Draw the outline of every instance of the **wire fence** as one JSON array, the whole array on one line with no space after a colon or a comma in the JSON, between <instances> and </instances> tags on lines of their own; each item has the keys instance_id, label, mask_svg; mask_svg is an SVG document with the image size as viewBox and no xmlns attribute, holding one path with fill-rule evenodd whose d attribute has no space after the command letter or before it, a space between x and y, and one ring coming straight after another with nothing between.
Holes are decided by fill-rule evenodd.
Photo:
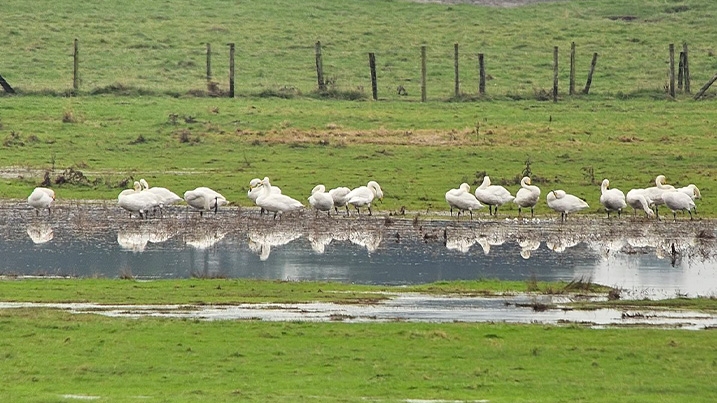
<instances>
[{"instance_id":1,"label":"wire fence","mask_svg":"<svg viewBox=\"0 0 717 403\"><path fill-rule=\"evenodd\" d=\"M576 47L575 43L538 49L516 46L509 49L493 48L478 50L474 45L446 44L413 44L362 51L331 43L300 44L284 48L253 47L245 49L236 44L231 55L229 43L172 46L157 42L127 41L123 46L84 45L77 39L66 49L46 48L39 44L33 45L20 57L0 62L0 72L8 87L19 93L76 94L166 94L176 96L266 96L293 97L319 94L343 99L372 98L374 85L377 99L417 101L507 97L513 99L555 100L568 95L584 93L623 96L677 96L695 93L689 86L699 88L713 76L709 62L692 56L686 44L666 47L663 55L644 49L633 52L610 53L589 45ZM703 96L713 96L707 86Z\"/></svg>"}]
</instances>

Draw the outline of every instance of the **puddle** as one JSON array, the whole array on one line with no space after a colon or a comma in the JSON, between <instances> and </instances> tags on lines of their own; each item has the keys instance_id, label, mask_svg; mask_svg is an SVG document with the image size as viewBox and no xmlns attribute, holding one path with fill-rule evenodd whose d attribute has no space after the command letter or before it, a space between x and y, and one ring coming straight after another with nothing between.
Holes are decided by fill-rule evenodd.
<instances>
[{"instance_id":1,"label":"puddle","mask_svg":"<svg viewBox=\"0 0 717 403\"><path fill-rule=\"evenodd\" d=\"M35 307L62 309L78 314L97 314L112 317L136 318L141 317L179 318L203 320L251 320L274 321L342 322L351 323L384 322L396 321L442 323L455 322L475 323L479 322L534 323L558 325L563 324L578 324L595 328L625 326L634 326L690 329L717 328L717 315L696 312L680 311L599 309L595 310L573 310L566 305L571 301L568 297L522 295L498 297L477 297L473 298L437 296L418 294L400 294L383 302L369 305L318 303L215 305L106 305L83 303L64 303L48 304L0 302L0 309Z\"/></svg>"},{"instance_id":2,"label":"puddle","mask_svg":"<svg viewBox=\"0 0 717 403\"><path fill-rule=\"evenodd\" d=\"M179 206L167 209L163 218L144 220L131 218L112 201L59 203L51 215L37 215L22 201L5 202L0 207L4 212L0 219L0 274L11 276L133 277L139 279L206 277L273 279L299 281L328 281L363 284L394 285L422 284L439 281L494 279L521 281L589 281L621 289L621 298L711 297L717 295L717 244L714 220L647 221L640 219L572 218L564 224L552 218L518 220L514 217L490 220L485 217L471 221L414 219L410 216L316 217L311 213L276 220L260 215L257 209L228 208L203 216Z\"/></svg>"}]
</instances>

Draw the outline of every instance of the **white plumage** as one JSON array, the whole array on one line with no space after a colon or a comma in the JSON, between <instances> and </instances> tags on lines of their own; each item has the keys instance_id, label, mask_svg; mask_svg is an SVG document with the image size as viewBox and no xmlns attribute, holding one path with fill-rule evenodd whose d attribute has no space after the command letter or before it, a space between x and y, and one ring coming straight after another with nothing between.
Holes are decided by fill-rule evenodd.
<instances>
[{"instance_id":1,"label":"white plumage","mask_svg":"<svg viewBox=\"0 0 717 403\"><path fill-rule=\"evenodd\" d=\"M625 199L627 204L631 206L634 210L634 215L636 215L636 211L640 209L644 211L648 217L652 217L656 214L654 212L651 208L652 201L647 197L645 189L631 189L627 194Z\"/></svg>"},{"instance_id":2,"label":"white plumage","mask_svg":"<svg viewBox=\"0 0 717 403\"><path fill-rule=\"evenodd\" d=\"M349 214L348 201L347 195L352 191L347 187L338 187L333 189L328 192L332 197L334 205L335 212L338 213L338 207L345 207L347 216Z\"/></svg>"},{"instance_id":3,"label":"white plumage","mask_svg":"<svg viewBox=\"0 0 717 403\"><path fill-rule=\"evenodd\" d=\"M672 186L666 184L666 179L664 175L658 175L655 180L655 186L646 188L644 193L647 198L651 200L651 205L655 207L655 213L659 219L659 213L658 209L660 205L664 204L662 196L667 191L671 191L676 189Z\"/></svg>"},{"instance_id":4,"label":"white plumage","mask_svg":"<svg viewBox=\"0 0 717 403\"><path fill-rule=\"evenodd\" d=\"M138 214L140 218L146 218L149 211L159 206L160 202L156 195L155 195L150 192L143 192L141 184L138 182L134 182L134 189L126 189L121 192L118 197L118 205L122 208L130 212L130 218L133 213Z\"/></svg>"},{"instance_id":5,"label":"white plumage","mask_svg":"<svg viewBox=\"0 0 717 403\"><path fill-rule=\"evenodd\" d=\"M51 212L51 206L55 199L55 194L53 190L48 188L42 187L36 187L31 193L28 198L28 203L31 207L35 209L37 215L39 215L40 210L47 209L49 215Z\"/></svg>"},{"instance_id":6,"label":"white plumage","mask_svg":"<svg viewBox=\"0 0 717 403\"><path fill-rule=\"evenodd\" d=\"M666 192L663 195L663 199L664 203L673 213L673 217L676 222L676 211L687 211L690 215L690 219L693 220L692 211L696 207L694 201L689 195L679 191L674 190L676 191Z\"/></svg>"},{"instance_id":7,"label":"white plumage","mask_svg":"<svg viewBox=\"0 0 717 403\"><path fill-rule=\"evenodd\" d=\"M256 204L256 200L260 195L263 189L260 185L262 181L257 178L255 178L250 181L250 187L247 193L248 198ZM271 186L271 192L276 194L280 194L282 193L281 189L277 186ZM265 211L262 207L259 215L263 215Z\"/></svg>"},{"instance_id":8,"label":"white plumage","mask_svg":"<svg viewBox=\"0 0 717 403\"><path fill-rule=\"evenodd\" d=\"M215 215L219 207L227 204L227 200L224 196L210 188L206 187L199 187L195 189L184 192L184 199L187 205L199 211L201 217L204 213L202 212L214 210Z\"/></svg>"},{"instance_id":9,"label":"white plumage","mask_svg":"<svg viewBox=\"0 0 717 403\"><path fill-rule=\"evenodd\" d=\"M317 217L319 211L325 211L330 217L330 212L334 205L333 197L327 192L324 185L320 184L315 186L312 190L311 195L308 199L309 203L316 211Z\"/></svg>"},{"instance_id":10,"label":"white plumage","mask_svg":"<svg viewBox=\"0 0 717 403\"><path fill-rule=\"evenodd\" d=\"M483 180L482 184L475 190L475 196L478 201L489 206L489 215L497 214L498 207L510 202L515 198L513 197L507 189L502 186L496 185L491 185L490 178L486 175ZM495 212L492 211L494 205L495 207Z\"/></svg>"},{"instance_id":11,"label":"white plumage","mask_svg":"<svg viewBox=\"0 0 717 403\"><path fill-rule=\"evenodd\" d=\"M375 197L382 201L383 195L381 187L376 181L369 181L367 185L356 188L347 194L347 203L353 205L360 216L360 207L367 206L370 215L372 215L371 204Z\"/></svg>"},{"instance_id":12,"label":"white plumage","mask_svg":"<svg viewBox=\"0 0 717 403\"><path fill-rule=\"evenodd\" d=\"M627 206L624 193L620 190L615 188L610 190L609 185L609 179L603 179L601 186L601 195L599 200L600 204L604 207L607 213L608 219L611 211L617 211L619 217L620 217L622 209Z\"/></svg>"},{"instance_id":13,"label":"white plumage","mask_svg":"<svg viewBox=\"0 0 717 403\"><path fill-rule=\"evenodd\" d=\"M472 212L483 207L483 206L470 191L470 185L467 183L462 183L458 189L452 189L445 193L445 198L450 207L451 215L452 217L453 208L458 209L458 217L460 217L461 212L469 211L472 220Z\"/></svg>"},{"instance_id":14,"label":"white plumage","mask_svg":"<svg viewBox=\"0 0 717 403\"><path fill-rule=\"evenodd\" d=\"M268 212L273 212L276 220L277 215L298 210L304 207L302 203L286 195L274 193L268 177L265 177L260 184L262 191L255 203Z\"/></svg>"},{"instance_id":15,"label":"white plumage","mask_svg":"<svg viewBox=\"0 0 717 403\"><path fill-rule=\"evenodd\" d=\"M548 207L561 214L561 222L566 219L568 214L582 210L589 207L588 203L574 195L568 194L562 190L553 190L547 194L546 199Z\"/></svg>"},{"instance_id":16,"label":"white plumage","mask_svg":"<svg viewBox=\"0 0 717 403\"><path fill-rule=\"evenodd\" d=\"M513 201L513 202L518 205L519 216L521 213L521 209L530 207L531 212L531 217L535 216L534 215L534 208L539 200L540 195L541 191L538 187L531 184L531 179L528 177L523 177L521 181L521 189L519 189Z\"/></svg>"}]
</instances>

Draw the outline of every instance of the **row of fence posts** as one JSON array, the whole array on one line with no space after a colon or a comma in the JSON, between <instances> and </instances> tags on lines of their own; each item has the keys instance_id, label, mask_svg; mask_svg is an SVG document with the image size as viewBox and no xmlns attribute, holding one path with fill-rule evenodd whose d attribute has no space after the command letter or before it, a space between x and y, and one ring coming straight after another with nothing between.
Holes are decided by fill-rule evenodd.
<instances>
[{"instance_id":1,"label":"row of fence posts","mask_svg":"<svg viewBox=\"0 0 717 403\"><path fill-rule=\"evenodd\" d=\"M675 74L675 49L674 44L669 44L669 86L668 90L671 97L675 97L675 82L677 77L677 88L685 93L690 94L690 76L688 50L688 46L685 42L679 56L677 76ZM315 45L315 58L319 92L327 90L323 67L321 42L317 41ZM235 43L228 43L229 49L229 86L228 97L235 98ZM427 50L426 45L421 45L421 101L425 102L427 98ZM553 83L552 96L553 102L558 102L559 49L556 45L553 50ZM369 60L372 94L373 99L378 101L378 91L375 53L369 53ZM569 95L575 95L575 66L576 44L572 41L570 56ZM79 42L76 38L74 42L73 63L74 68L73 77L73 87L75 91L79 90ZM455 78L454 93L455 97L460 97L459 60L459 43L454 43L454 74ZM479 82L478 91L482 97L485 93L485 85L486 79L484 57L484 53L478 53ZM588 94L590 89L599 53L594 53L592 59L585 87L581 90L583 94ZM211 55L212 55L211 43L206 43L206 79L209 83L212 79ZM698 100L717 79L716 73L695 95L694 100ZM7 82L0 75L0 83L6 92L14 92Z\"/></svg>"}]
</instances>

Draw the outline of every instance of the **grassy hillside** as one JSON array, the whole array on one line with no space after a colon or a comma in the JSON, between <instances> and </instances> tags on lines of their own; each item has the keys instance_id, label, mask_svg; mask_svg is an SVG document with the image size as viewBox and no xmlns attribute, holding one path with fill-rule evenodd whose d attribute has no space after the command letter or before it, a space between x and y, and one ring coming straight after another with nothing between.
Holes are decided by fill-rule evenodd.
<instances>
[{"instance_id":1,"label":"grassy hillside","mask_svg":"<svg viewBox=\"0 0 717 403\"><path fill-rule=\"evenodd\" d=\"M224 91L228 85L228 43L236 43L237 91L241 94L275 93L308 94L316 88L314 43L322 41L325 73L337 90L370 92L368 52L376 53L380 96L385 99L420 99L420 45L427 45L428 97L443 99L453 96L453 44L460 44L462 92L468 95L477 93L477 53L486 54L489 96L531 97L552 87L552 46L560 46L563 89L567 89L570 42L576 42L578 88L583 88L593 52L600 53L592 90L593 94L628 95L661 92L667 81L669 43L675 43L679 52L683 41L689 42L691 70L697 89L717 70L717 29L713 23L717 13L717 4L709 0L663 1L557 1L512 8L375 0L242 1L238 2L176 0L166 4L141 1L79 3L70 1L39 1L7 0L2 7L5 20L11 22L0 34L3 45L0 73L21 91L61 93L72 88L73 39L79 39L81 92L144 91L150 93L182 94L206 89L206 43L213 44L213 77ZM406 89L407 97L399 96L396 89L400 85Z\"/></svg>"}]
</instances>

